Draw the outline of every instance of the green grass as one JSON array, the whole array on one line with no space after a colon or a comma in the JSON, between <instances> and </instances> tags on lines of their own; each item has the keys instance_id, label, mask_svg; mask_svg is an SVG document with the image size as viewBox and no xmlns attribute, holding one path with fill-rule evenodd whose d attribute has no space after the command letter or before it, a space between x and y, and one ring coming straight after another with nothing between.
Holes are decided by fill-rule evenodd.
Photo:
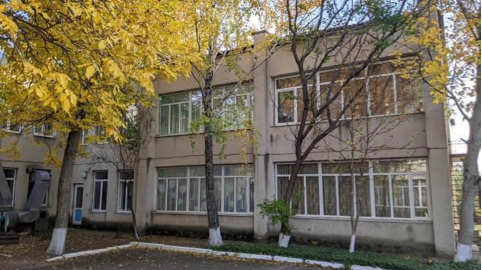
<instances>
[{"instance_id":1,"label":"green grass","mask_svg":"<svg viewBox=\"0 0 482 270\"><path fill-rule=\"evenodd\" d=\"M266 255L273 255L297 258L308 260L315 260L340 263L348 268L352 265L369 266L395 270L475 270L481 269L481 264L480 260L476 260L465 263L443 262L432 263L427 260L419 258L403 257L403 256L363 251L358 251L352 254L345 250L312 246L292 245L288 248L281 248L274 244L266 245L241 245L230 244L220 247L212 247L212 249L220 251L227 251L239 253L261 254Z\"/></svg>"}]
</instances>

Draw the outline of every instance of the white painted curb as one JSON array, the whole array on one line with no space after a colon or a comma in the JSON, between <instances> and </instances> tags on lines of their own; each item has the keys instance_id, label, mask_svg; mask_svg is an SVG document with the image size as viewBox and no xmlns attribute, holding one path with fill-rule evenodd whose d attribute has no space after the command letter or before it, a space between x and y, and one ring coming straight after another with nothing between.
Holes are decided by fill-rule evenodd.
<instances>
[{"instance_id":1,"label":"white painted curb","mask_svg":"<svg viewBox=\"0 0 482 270\"><path fill-rule=\"evenodd\" d=\"M198 248L168 245L162 244L139 242L131 242L130 244L106 248L94 250L71 253L48 259L45 261L50 262L62 259L72 258L82 256L97 254L119 249L123 249L135 246L139 247L156 249L177 252L184 252L202 254L206 254L214 256L224 256L255 260L272 261L290 263L305 263L310 265L314 265L331 268L338 269L344 268L343 264L312 260L306 260L295 258L280 256L275 256L255 254L241 253L222 251L217 251L209 249ZM355 266L351 266L351 270L385 270L381 268L353 265Z\"/></svg>"},{"instance_id":2,"label":"white painted curb","mask_svg":"<svg viewBox=\"0 0 482 270\"><path fill-rule=\"evenodd\" d=\"M79 252L65 254L60 256L47 259L45 261L50 262L58 260L72 258L82 256L91 255L108 252L114 250L129 248L129 247L134 246L131 244L126 244L128 245L124 245L111 247L101 249L91 250Z\"/></svg>"}]
</instances>

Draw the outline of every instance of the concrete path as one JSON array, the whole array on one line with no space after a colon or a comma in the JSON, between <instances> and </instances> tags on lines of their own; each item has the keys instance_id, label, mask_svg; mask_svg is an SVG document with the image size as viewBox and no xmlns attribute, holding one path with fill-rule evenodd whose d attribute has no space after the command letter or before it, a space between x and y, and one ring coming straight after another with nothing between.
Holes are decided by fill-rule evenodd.
<instances>
[{"instance_id":1,"label":"concrete path","mask_svg":"<svg viewBox=\"0 0 482 270\"><path fill-rule=\"evenodd\" d=\"M174 253L150 249L134 248L122 250L96 255L87 256L53 262L49 263L33 264L17 261L12 261L7 264L0 263L0 269L10 270L11 269L25 270L30 269L54 269L58 270L65 269L90 270L109 270L113 269L118 270L156 270L160 269L165 270L219 270L223 269L236 270L279 270L296 269L301 270L318 269L322 268L299 265L281 264L271 262L249 261L224 257L210 257L199 255L195 255L184 253Z\"/></svg>"}]
</instances>

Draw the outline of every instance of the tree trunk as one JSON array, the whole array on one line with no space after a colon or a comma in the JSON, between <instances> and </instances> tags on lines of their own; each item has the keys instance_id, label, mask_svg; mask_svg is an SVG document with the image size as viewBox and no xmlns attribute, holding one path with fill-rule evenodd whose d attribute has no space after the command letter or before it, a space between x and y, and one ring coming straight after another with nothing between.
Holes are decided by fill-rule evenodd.
<instances>
[{"instance_id":1,"label":"tree trunk","mask_svg":"<svg viewBox=\"0 0 482 270\"><path fill-rule=\"evenodd\" d=\"M205 162L206 184L206 191L207 211L209 231L209 246L222 246L223 243L221 235L218 216L217 209L214 186L214 175L213 152L213 140L212 135L205 135Z\"/></svg>"},{"instance_id":2,"label":"tree trunk","mask_svg":"<svg viewBox=\"0 0 482 270\"><path fill-rule=\"evenodd\" d=\"M67 233L68 221L69 217L70 201L71 179L72 181L74 163L77 155L79 144L81 140L82 132L81 130L71 130L68 135L66 147L64 153L62 165L58 184L56 218L55 226L50 244L46 252L52 253L56 255L60 255L64 252Z\"/></svg>"},{"instance_id":3,"label":"tree trunk","mask_svg":"<svg viewBox=\"0 0 482 270\"><path fill-rule=\"evenodd\" d=\"M283 223L282 222L281 227L280 233L279 235L278 246L283 248L287 248L289 245L290 240L291 236L291 232L287 225Z\"/></svg>"},{"instance_id":4,"label":"tree trunk","mask_svg":"<svg viewBox=\"0 0 482 270\"><path fill-rule=\"evenodd\" d=\"M349 251L350 253L354 253L355 251L356 230L357 228L358 213L357 194L356 177L355 177L352 172L351 178L352 177L351 181L352 197L352 207L351 220L352 230L350 246ZM351 169L353 169L353 165L351 165Z\"/></svg>"},{"instance_id":5,"label":"tree trunk","mask_svg":"<svg viewBox=\"0 0 482 270\"><path fill-rule=\"evenodd\" d=\"M472 114L472 115L469 121L470 135L467 144L467 153L464 159L464 176L463 191L460 216L460 230L458 234L457 253L454 261L463 262L472 259L472 247L474 228L475 198L480 187L480 178L478 168L478 159L481 147L481 101L480 92L481 82L480 84L481 69L480 64L477 68L476 95L476 100Z\"/></svg>"}]
</instances>

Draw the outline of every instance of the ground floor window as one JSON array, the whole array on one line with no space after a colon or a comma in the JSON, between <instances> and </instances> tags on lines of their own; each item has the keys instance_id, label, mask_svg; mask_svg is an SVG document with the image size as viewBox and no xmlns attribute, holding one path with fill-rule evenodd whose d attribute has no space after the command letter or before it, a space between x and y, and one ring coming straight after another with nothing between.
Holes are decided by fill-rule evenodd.
<instances>
[{"instance_id":1,"label":"ground floor window","mask_svg":"<svg viewBox=\"0 0 482 270\"><path fill-rule=\"evenodd\" d=\"M302 166L294 187L294 199L291 203L299 215L330 216L350 216L352 207L352 180L355 180L357 195L358 210L361 217L385 218L429 218L428 195L428 185L425 160L417 159L407 160L385 160L355 163L352 174L348 163L326 163L322 162L305 164ZM292 164L276 164L277 192L278 199L285 192L293 166Z\"/></svg>"},{"instance_id":2,"label":"ground floor window","mask_svg":"<svg viewBox=\"0 0 482 270\"><path fill-rule=\"evenodd\" d=\"M3 169L7 182L7 183L12 195L12 199L11 203L12 207L14 204L16 181L16 169L11 169L5 168Z\"/></svg>"},{"instance_id":3,"label":"ground floor window","mask_svg":"<svg viewBox=\"0 0 482 270\"><path fill-rule=\"evenodd\" d=\"M157 195L157 210L162 211L185 211L204 212L207 210L206 199L206 183L204 166L193 166L189 167L158 168ZM252 165L224 165L220 166L215 166L214 177L216 204L219 212L232 213L246 213L254 211L254 171Z\"/></svg>"},{"instance_id":4,"label":"ground floor window","mask_svg":"<svg viewBox=\"0 0 482 270\"><path fill-rule=\"evenodd\" d=\"M119 171L118 188L117 207L117 211L122 212L131 211L132 205L133 192L134 182L134 170L122 170L124 171Z\"/></svg>"},{"instance_id":5,"label":"ground floor window","mask_svg":"<svg viewBox=\"0 0 482 270\"><path fill-rule=\"evenodd\" d=\"M107 199L108 177L108 172L106 171L95 171L94 174L94 190L93 195L94 193L93 201L92 210L97 211L105 211L106 209Z\"/></svg>"}]
</instances>

